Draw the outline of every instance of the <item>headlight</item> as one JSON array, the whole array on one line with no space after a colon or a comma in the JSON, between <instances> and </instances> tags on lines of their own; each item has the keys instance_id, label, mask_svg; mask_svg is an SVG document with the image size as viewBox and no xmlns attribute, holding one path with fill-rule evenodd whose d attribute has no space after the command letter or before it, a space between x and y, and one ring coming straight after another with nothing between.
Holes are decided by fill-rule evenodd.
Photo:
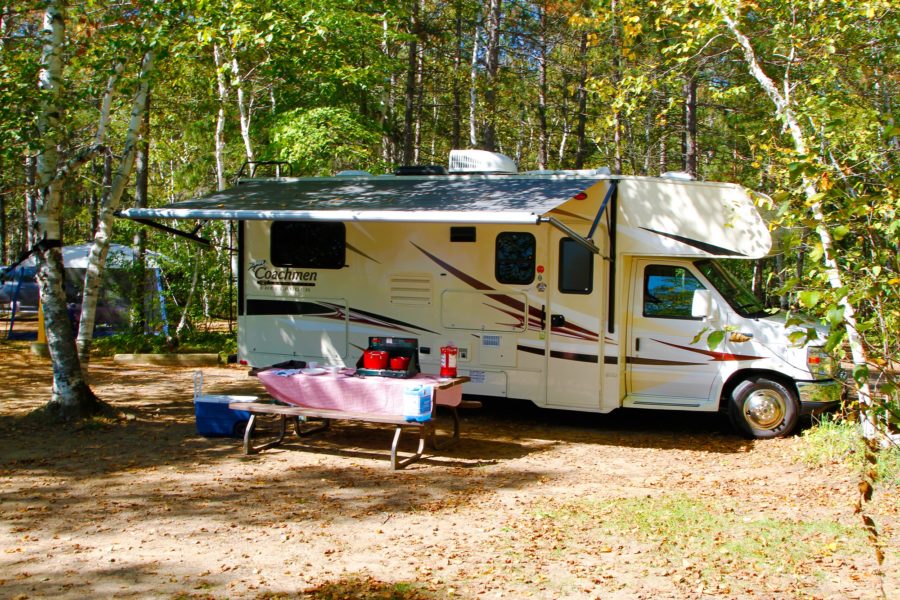
<instances>
[{"instance_id":1,"label":"headlight","mask_svg":"<svg viewBox=\"0 0 900 600\"><path fill-rule=\"evenodd\" d=\"M819 379L830 378L832 375L834 361L832 357L824 351L822 347L815 347L811 346L807 348L807 362L809 370L813 377Z\"/></svg>"}]
</instances>

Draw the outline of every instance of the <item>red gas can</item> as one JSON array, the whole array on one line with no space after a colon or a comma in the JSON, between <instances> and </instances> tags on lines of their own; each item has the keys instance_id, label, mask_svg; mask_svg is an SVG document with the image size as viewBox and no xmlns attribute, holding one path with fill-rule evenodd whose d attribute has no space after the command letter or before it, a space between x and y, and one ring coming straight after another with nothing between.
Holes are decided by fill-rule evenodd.
<instances>
[{"instance_id":1,"label":"red gas can","mask_svg":"<svg viewBox=\"0 0 900 600\"><path fill-rule=\"evenodd\" d=\"M447 346L442 346L440 349L441 358L440 375L442 377L457 377L457 367L458 349L451 341Z\"/></svg>"}]
</instances>

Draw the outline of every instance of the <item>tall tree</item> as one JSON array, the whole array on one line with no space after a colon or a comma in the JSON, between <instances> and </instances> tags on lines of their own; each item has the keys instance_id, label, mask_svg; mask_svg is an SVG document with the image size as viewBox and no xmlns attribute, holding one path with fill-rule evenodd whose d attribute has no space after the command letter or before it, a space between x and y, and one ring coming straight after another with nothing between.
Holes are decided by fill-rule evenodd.
<instances>
[{"instance_id":1,"label":"tall tree","mask_svg":"<svg viewBox=\"0 0 900 600\"><path fill-rule=\"evenodd\" d=\"M33 247L37 262L37 274L45 318L48 347L53 366L53 386L51 399L46 408L52 414L63 419L75 419L98 413L104 406L94 394L84 379L76 350L74 335L65 301L62 248L62 186L68 174L82 165L88 156L83 155L64 163L60 160L59 147L63 141L61 118L64 112L62 101L64 78L63 48L66 41L66 29L64 4L56 0L49 0L44 15L41 37L43 46L39 78L42 100L37 122L37 132L40 142L36 163L33 213L31 219L35 242Z\"/></svg>"}]
</instances>

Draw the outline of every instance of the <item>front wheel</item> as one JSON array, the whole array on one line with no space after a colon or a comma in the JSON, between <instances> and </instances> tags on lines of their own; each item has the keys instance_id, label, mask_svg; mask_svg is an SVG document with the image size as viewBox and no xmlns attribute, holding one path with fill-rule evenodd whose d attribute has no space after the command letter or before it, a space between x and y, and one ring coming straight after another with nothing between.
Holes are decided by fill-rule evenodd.
<instances>
[{"instance_id":1,"label":"front wheel","mask_svg":"<svg viewBox=\"0 0 900 600\"><path fill-rule=\"evenodd\" d=\"M750 437L766 439L786 436L794 430L799 418L799 403L794 393L781 383L762 377L746 379L738 384L732 392L729 401L729 416L734 427L740 432Z\"/></svg>"}]
</instances>

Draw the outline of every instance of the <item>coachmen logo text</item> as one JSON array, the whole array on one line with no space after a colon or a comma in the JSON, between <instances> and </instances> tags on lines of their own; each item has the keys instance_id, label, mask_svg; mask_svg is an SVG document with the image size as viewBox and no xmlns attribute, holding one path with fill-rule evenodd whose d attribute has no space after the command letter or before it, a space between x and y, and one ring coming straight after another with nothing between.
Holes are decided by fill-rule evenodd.
<instances>
[{"instance_id":1,"label":"coachmen logo text","mask_svg":"<svg viewBox=\"0 0 900 600\"><path fill-rule=\"evenodd\" d=\"M267 260L263 259L251 263L247 269L255 279L257 284L261 286L305 286L310 287L316 285L317 271L311 271L297 270L289 268L273 268L267 264Z\"/></svg>"}]
</instances>

